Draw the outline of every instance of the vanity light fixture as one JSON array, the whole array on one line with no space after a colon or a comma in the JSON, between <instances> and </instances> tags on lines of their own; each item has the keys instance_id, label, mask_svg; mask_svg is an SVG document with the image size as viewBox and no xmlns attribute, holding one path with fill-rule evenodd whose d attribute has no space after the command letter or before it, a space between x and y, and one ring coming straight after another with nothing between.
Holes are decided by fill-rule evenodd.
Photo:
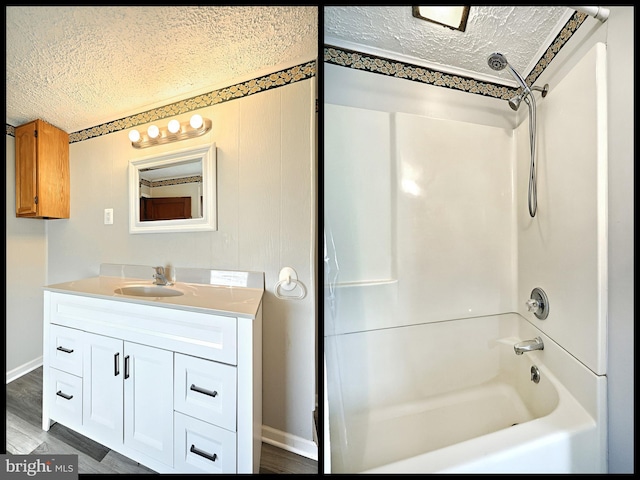
<instances>
[{"instance_id":1,"label":"vanity light fixture","mask_svg":"<svg viewBox=\"0 0 640 480\"><path fill-rule=\"evenodd\" d=\"M170 121L169 121L167 126L169 131L170 132L175 134L176 133L180 130L181 126L179 121L175 119L174 119Z\"/></svg>"},{"instance_id":2,"label":"vanity light fixture","mask_svg":"<svg viewBox=\"0 0 640 480\"><path fill-rule=\"evenodd\" d=\"M197 137L205 134L211 130L212 126L211 120L196 114L191 117L189 121L181 122L175 119L170 120L165 128L154 125L149 126L146 133L142 133L136 129L131 130L128 136L133 147L139 149Z\"/></svg>"},{"instance_id":3,"label":"vanity light fixture","mask_svg":"<svg viewBox=\"0 0 640 480\"><path fill-rule=\"evenodd\" d=\"M154 139L158 137L159 133L159 128L155 125L150 125L147 130L147 133L148 137Z\"/></svg>"},{"instance_id":4,"label":"vanity light fixture","mask_svg":"<svg viewBox=\"0 0 640 480\"><path fill-rule=\"evenodd\" d=\"M413 6L413 16L434 23L447 27L454 30L465 31L470 6L443 6L439 7L425 6Z\"/></svg>"}]
</instances>

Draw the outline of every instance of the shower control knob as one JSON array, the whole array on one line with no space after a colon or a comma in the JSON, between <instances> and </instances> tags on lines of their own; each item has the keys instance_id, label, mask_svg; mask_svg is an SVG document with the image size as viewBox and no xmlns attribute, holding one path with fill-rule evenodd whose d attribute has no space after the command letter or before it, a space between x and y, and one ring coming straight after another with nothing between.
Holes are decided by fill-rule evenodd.
<instances>
[{"instance_id":1,"label":"shower control knob","mask_svg":"<svg viewBox=\"0 0 640 480\"><path fill-rule=\"evenodd\" d=\"M538 288L534 288L531 293L530 298L525 303L529 311L533 313L537 318L542 320L546 319L549 313L549 304L548 299L546 293L542 289Z\"/></svg>"},{"instance_id":2,"label":"shower control knob","mask_svg":"<svg viewBox=\"0 0 640 480\"><path fill-rule=\"evenodd\" d=\"M540 306L539 302L534 299L530 299L526 301L526 304L529 312L534 312L534 313L539 310Z\"/></svg>"}]
</instances>

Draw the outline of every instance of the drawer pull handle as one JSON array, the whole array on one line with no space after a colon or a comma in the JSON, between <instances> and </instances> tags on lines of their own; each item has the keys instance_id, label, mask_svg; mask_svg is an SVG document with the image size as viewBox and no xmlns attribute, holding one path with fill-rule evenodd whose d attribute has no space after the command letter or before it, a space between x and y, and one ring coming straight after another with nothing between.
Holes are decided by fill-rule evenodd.
<instances>
[{"instance_id":1,"label":"drawer pull handle","mask_svg":"<svg viewBox=\"0 0 640 480\"><path fill-rule=\"evenodd\" d=\"M73 395L68 395L64 393L60 390L55 394L67 400L69 400L73 398Z\"/></svg>"},{"instance_id":2,"label":"drawer pull handle","mask_svg":"<svg viewBox=\"0 0 640 480\"><path fill-rule=\"evenodd\" d=\"M120 372L119 371L119 352L115 354L114 355L114 376L118 376Z\"/></svg>"},{"instance_id":3,"label":"drawer pull handle","mask_svg":"<svg viewBox=\"0 0 640 480\"><path fill-rule=\"evenodd\" d=\"M218 393L217 391L212 391L198 387L194 384L190 385L190 390L207 395L211 396L212 397L216 397Z\"/></svg>"},{"instance_id":4,"label":"drawer pull handle","mask_svg":"<svg viewBox=\"0 0 640 480\"><path fill-rule=\"evenodd\" d=\"M127 379L128 379L130 375L129 372L129 362L130 356L128 355L126 356L125 357L125 369L124 378Z\"/></svg>"},{"instance_id":5,"label":"drawer pull handle","mask_svg":"<svg viewBox=\"0 0 640 480\"><path fill-rule=\"evenodd\" d=\"M61 351L65 353L73 353L74 350L72 349L67 349L61 346L58 346L57 349L59 351Z\"/></svg>"},{"instance_id":6,"label":"drawer pull handle","mask_svg":"<svg viewBox=\"0 0 640 480\"><path fill-rule=\"evenodd\" d=\"M190 450L193 453L203 457L211 461L216 461L217 457L217 454L210 455L207 453L203 451L198 449L192 443Z\"/></svg>"}]
</instances>

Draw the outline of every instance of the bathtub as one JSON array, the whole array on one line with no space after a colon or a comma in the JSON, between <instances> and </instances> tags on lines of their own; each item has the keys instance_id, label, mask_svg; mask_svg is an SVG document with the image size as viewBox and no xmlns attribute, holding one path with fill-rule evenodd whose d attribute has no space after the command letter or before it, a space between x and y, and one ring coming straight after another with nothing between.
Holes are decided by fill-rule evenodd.
<instances>
[{"instance_id":1,"label":"bathtub","mask_svg":"<svg viewBox=\"0 0 640 480\"><path fill-rule=\"evenodd\" d=\"M415 325L325 337L329 418L329 446L331 473L606 473L606 432L605 426L606 398L606 377L596 375L520 315L506 314ZM543 338L544 350L515 355L513 344L537 337ZM539 382L532 381L532 366Z\"/></svg>"}]
</instances>

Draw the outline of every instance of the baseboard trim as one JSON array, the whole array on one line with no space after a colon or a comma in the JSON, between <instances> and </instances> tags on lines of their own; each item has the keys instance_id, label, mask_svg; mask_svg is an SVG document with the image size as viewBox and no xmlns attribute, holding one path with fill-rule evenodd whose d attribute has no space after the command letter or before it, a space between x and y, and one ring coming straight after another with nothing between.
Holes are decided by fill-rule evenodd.
<instances>
[{"instance_id":1,"label":"baseboard trim","mask_svg":"<svg viewBox=\"0 0 640 480\"><path fill-rule=\"evenodd\" d=\"M263 425L262 428L262 441L269 444L311 459L317 461L318 459L318 446L311 440L307 440L297 436Z\"/></svg>"},{"instance_id":2,"label":"baseboard trim","mask_svg":"<svg viewBox=\"0 0 640 480\"><path fill-rule=\"evenodd\" d=\"M7 384L16 379L30 372L43 365L43 357L41 356L16 368L6 373L6 382Z\"/></svg>"}]
</instances>

